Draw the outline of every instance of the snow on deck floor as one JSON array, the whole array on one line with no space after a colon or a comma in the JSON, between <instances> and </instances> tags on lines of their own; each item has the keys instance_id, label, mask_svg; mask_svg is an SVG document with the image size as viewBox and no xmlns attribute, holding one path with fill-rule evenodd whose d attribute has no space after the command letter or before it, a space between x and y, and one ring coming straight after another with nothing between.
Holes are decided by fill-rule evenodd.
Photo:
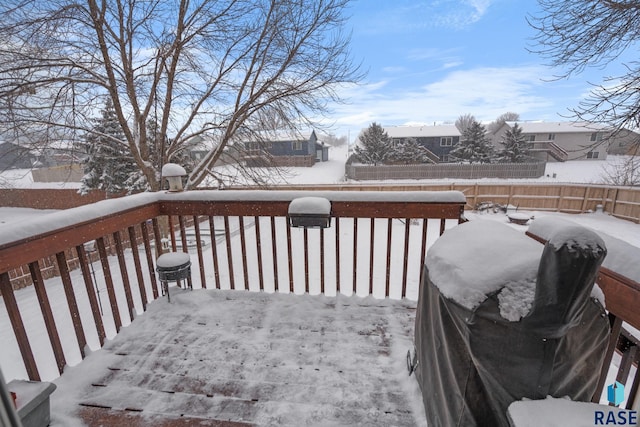
<instances>
[{"instance_id":1,"label":"snow on deck floor","mask_svg":"<svg viewBox=\"0 0 640 427\"><path fill-rule=\"evenodd\" d=\"M412 349L416 302L340 296L334 297L238 291L201 290L187 291L172 287L171 304L163 298L149 305L148 311L77 366L68 369L55 382L58 388L51 397L52 426L81 425L78 416L88 425L334 425L403 426L426 425L420 394L415 378L408 376L405 361L407 350Z\"/></svg>"}]
</instances>

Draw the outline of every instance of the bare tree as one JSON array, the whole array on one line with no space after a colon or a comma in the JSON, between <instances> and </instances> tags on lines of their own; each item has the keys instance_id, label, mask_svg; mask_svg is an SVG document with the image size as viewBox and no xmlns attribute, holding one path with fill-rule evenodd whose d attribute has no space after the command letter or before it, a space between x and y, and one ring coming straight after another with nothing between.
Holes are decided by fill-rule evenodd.
<instances>
[{"instance_id":1,"label":"bare tree","mask_svg":"<svg viewBox=\"0 0 640 427\"><path fill-rule=\"evenodd\" d=\"M506 112L497 117L494 121L487 125L487 132L491 134L495 134L505 123L510 121L517 122L520 118L519 114L514 112Z\"/></svg>"},{"instance_id":2,"label":"bare tree","mask_svg":"<svg viewBox=\"0 0 640 427\"><path fill-rule=\"evenodd\" d=\"M455 122L455 126L459 131L462 135L476 120L475 117L471 114L467 113L458 117Z\"/></svg>"},{"instance_id":3,"label":"bare tree","mask_svg":"<svg viewBox=\"0 0 640 427\"><path fill-rule=\"evenodd\" d=\"M633 156L622 156L621 162L607 165L603 169L602 178L605 183L613 185L624 186L636 186L640 185L640 158Z\"/></svg>"},{"instance_id":4,"label":"bare tree","mask_svg":"<svg viewBox=\"0 0 640 427\"><path fill-rule=\"evenodd\" d=\"M185 149L194 136L206 136L218 142L193 170L188 179L188 187L198 186L210 173L212 166L226 149L260 129L266 119L289 128L307 126L327 112L331 102L339 101L337 87L359 81L362 76L351 61L348 49L349 36L343 32L345 17L342 11L350 0L176 0L82 0L4 0L0 7L0 121L6 134L25 142L46 144L54 139L77 140L92 131L90 124L107 98L111 98L125 140L114 141L128 149L152 191L160 188L160 169L175 153ZM154 120L159 128L155 135L169 136L173 142L169 147L157 140L161 154L159 163L151 161L152 142L146 128L148 120Z\"/></svg>"},{"instance_id":5,"label":"bare tree","mask_svg":"<svg viewBox=\"0 0 640 427\"><path fill-rule=\"evenodd\" d=\"M540 54L548 60L549 64L560 69L557 78L567 78L590 67L602 68L608 64L619 60L622 54L630 48L634 48L640 37L640 2L629 0L538 0L542 10L539 16L529 17L529 24L538 31L534 39L537 45L531 50ZM590 95L571 111L577 120L604 123L612 127L612 136L622 128L635 129L640 126L640 63L636 61L624 64L626 71L623 75L606 77L602 83L594 85Z\"/></svg>"}]
</instances>

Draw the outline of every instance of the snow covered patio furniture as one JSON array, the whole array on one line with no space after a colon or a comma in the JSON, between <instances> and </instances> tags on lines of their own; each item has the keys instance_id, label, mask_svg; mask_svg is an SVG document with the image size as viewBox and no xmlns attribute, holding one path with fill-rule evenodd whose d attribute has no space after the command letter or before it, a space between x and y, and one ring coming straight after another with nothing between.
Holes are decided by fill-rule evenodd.
<instances>
[{"instance_id":1,"label":"snow covered patio furniture","mask_svg":"<svg viewBox=\"0 0 640 427\"><path fill-rule=\"evenodd\" d=\"M472 221L446 231L430 249L427 255L416 316L415 339L417 358L416 377L421 388L429 426L509 426L507 407L517 400L567 396L576 401L590 401L594 393L609 339L609 323L594 283L598 269L606 254L605 244L596 234L582 227L566 227L554 234L544 246L506 225L491 221Z\"/></svg>"},{"instance_id":2,"label":"snow covered patio furniture","mask_svg":"<svg viewBox=\"0 0 640 427\"><path fill-rule=\"evenodd\" d=\"M21 422L23 427L44 427L49 425L50 419L50 396L56 389L56 385L49 382L14 380L7 384L7 389L15 395L15 402L17 414Z\"/></svg>"},{"instance_id":3,"label":"snow covered patio furniture","mask_svg":"<svg viewBox=\"0 0 640 427\"><path fill-rule=\"evenodd\" d=\"M161 255L156 262L156 269L161 283L162 295L166 293L168 301L170 302L170 297L168 283L170 281L176 281L177 286L181 286L179 281L189 279L191 275L191 263L189 254L184 252L169 252Z\"/></svg>"}]
</instances>

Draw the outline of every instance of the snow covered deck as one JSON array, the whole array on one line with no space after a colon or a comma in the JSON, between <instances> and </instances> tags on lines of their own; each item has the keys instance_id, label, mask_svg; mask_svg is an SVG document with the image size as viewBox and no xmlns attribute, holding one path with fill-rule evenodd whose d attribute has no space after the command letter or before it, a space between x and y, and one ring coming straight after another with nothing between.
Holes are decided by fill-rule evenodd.
<instances>
[{"instance_id":1,"label":"snow covered deck","mask_svg":"<svg viewBox=\"0 0 640 427\"><path fill-rule=\"evenodd\" d=\"M426 425L419 389L414 378L408 376L405 360L407 350L412 349L415 302L339 296L333 297L256 292L207 290L182 291L174 288L171 305L164 298L151 303L146 312L76 367L68 368L56 382L58 389L52 397L52 426L70 426L82 421L88 425L149 425L160 426L183 425L360 425L377 426Z\"/></svg>"}]
</instances>

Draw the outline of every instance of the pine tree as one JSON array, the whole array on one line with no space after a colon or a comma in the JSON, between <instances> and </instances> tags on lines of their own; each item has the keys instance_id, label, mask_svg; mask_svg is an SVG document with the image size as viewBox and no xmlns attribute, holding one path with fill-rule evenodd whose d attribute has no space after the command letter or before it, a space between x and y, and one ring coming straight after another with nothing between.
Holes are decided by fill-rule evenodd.
<instances>
[{"instance_id":1,"label":"pine tree","mask_svg":"<svg viewBox=\"0 0 640 427\"><path fill-rule=\"evenodd\" d=\"M486 131L483 125L476 121L472 121L474 122L464 131L458 144L450 151L450 156L459 161L466 161L470 163L490 163L494 155L493 148L489 140L486 136Z\"/></svg>"},{"instance_id":2,"label":"pine tree","mask_svg":"<svg viewBox=\"0 0 640 427\"><path fill-rule=\"evenodd\" d=\"M359 138L360 144L355 147L354 154L357 160L362 163L376 165L383 164L387 161L392 150L391 141L389 137L382 127L374 122L365 130L364 130Z\"/></svg>"},{"instance_id":3,"label":"pine tree","mask_svg":"<svg viewBox=\"0 0 640 427\"><path fill-rule=\"evenodd\" d=\"M397 144L392 150L389 156L389 160L392 162L402 164L418 164L432 162L428 154L428 150L418 143L415 138L409 138Z\"/></svg>"},{"instance_id":4,"label":"pine tree","mask_svg":"<svg viewBox=\"0 0 640 427\"><path fill-rule=\"evenodd\" d=\"M501 141L503 147L498 154L498 161L510 163L522 163L530 160L529 151L529 143L527 142L522 134L522 129L516 122L512 129L508 129L505 133Z\"/></svg>"},{"instance_id":5,"label":"pine tree","mask_svg":"<svg viewBox=\"0 0 640 427\"><path fill-rule=\"evenodd\" d=\"M108 98L102 111L102 116L96 120L95 125L87 136L85 146L87 156L84 166L84 175L81 182L80 193L85 194L91 189L100 189L110 193L120 193L124 191L129 193L147 189L146 180L140 177L141 173L127 149L125 136L118 121L110 98Z\"/></svg>"}]
</instances>

